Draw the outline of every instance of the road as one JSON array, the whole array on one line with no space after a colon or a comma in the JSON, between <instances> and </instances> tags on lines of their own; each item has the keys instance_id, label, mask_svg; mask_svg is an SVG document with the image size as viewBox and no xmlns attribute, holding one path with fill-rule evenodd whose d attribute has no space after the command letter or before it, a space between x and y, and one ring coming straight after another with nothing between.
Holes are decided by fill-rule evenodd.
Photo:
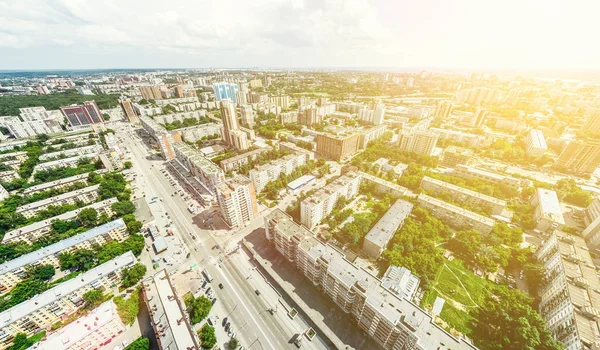
<instances>
[{"instance_id":1,"label":"road","mask_svg":"<svg viewBox=\"0 0 600 350\"><path fill-rule=\"evenodd\" d=\"M297 348L289 341L298 333L303 331L303 321L286 322L284 312L279 312L272 315L267 311L273 307L271 301L257 295L254 290L265 288L255 277L250 284L246 279L251 271L251 262L241 249L233 254L241 257L225 256L225 251L236 245L241 237L262 224L262 218L255 219L244 229L232 236L215 238L209 231L201 230L193 224L191 216L187 210L188 204L178 196L171 196L175 189L160 171L162 161L148 161L146 147L137 139L132 137L128 127L115 129L117 133L123 140L125 145L130 152L134 172L140 174L138 184L145 192L146 198L158 197L163 200L159 203L170 216L176 228L175 232L190 252L189 264L183 263L176 272L181 273L193 263L198 265L196 273L206 268L215 280L211 282L221 308L229 311L230 317L240 329L237 337L246 348L281 349L293 349ZM304 342L302 347L309 349L327 349L326 345L317 337L311 342ZM225 286L222 292L215 287L219 282ZM221 249L213 249L217 244L221 245Z\"/></svg>"}]
</instances>

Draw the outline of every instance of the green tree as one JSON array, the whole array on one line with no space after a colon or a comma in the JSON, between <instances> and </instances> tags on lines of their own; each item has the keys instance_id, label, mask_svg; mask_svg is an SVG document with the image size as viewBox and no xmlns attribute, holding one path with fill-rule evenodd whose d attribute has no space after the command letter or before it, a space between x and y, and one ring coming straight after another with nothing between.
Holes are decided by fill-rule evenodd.
<instances>
[{"instance_id":1,"label":"green tree","mask_svg":"<svg viewBox=\"0 0 600 350\"><path fill-rule=\"evenodd\" d=\"M45 264L47 265L39 265L35 267L28 267L27 271L28 275L36 279L41 280L50 280L55 274L55 269L53 265Z\"/></svg>"},{"instance_id":2,"label":"green tree","mask_svg":"<svg viewBox=\"0 0 600 350\"><path fill-rule=\"evenodd\" d=\"M125 169L131 169L132 167L133 166L131 161L125 161L123 164Z\"/></svg>"},{"instance_id":3,"label":"green tree","mask_svg":"<svg viewBox=\"0 0 600 350\"><path fill-rule=\"evenodd\" d=\"M82 298L85 302L87 307L91 308L94 307L99 304L104 300L104 295L103 291L94 289L83 294Z\"/></svg>"},{"instance_id":4,"label":"green tree","mask_svg":"<svg viewBox=\"0 0 600 350\"><path fill-rule=\"evenodd\" d=\"M125 348L124 350L149 350L150 346L150 342L148 338L142 337L140 337L126 347Z\"/></svg>"},{"instance_id":5,"label":"green tree","mask_svg":"<svg viewBox=\"0 0 600 350\"><path fill-rule=\"evenodd\" d=\"M122 273L122 285L127 288L134 285L143 278L147 270L145 265L139 263L131 267L124 269Z\"/></svg>"},{"instance_id":6,"label":"green tree","mask_svg":"<svg viewBox=\"0 0 600 350\"><path fill-rule=\"evenodd\" d=\"M116 215L120 217L129 214L133 214L135 211L135 205L130 201L121 201L114 203L111 205L111 209L115 212Z\"/></svg>"},{"instance_id":7,"label":"green tree","mask_svg":"<svg viewBox=\"0 0 600 350\"><path fill-rule=\"evenodd\" d=\"M97 222L98 214L96 210L92 208L85 208L87 209L83 209L78 213L77 218L77 222L82 226L87 227L91 227L95 226Z\"/></svg>"},{"instance_id":8,"label":"green tree","mask_svg":"<svg viewBox=\"0 0 600 350\"><path fill-rule=\"evenodd\" d=\"M202 348L207 349L212 349L216 343L217 341L214 328L207 324L206 324L199 330L199 334L202 345Z\"/></svg>"},{"instance_id":9,"label":"green tree","mask_svg":"<svg viewBox=\"0 0 600 350\"><path fill-rule=\"evenodd\" d=\"M190 302L189 309L190 319L193 324L201 323L200 322L207 317L212 307L212 302L207 298L203 296L199 296L201 297L196 298Z\"/></svg>"},{"instance_id":10,"label":"green tree","mask_svg":"<svg viewBox=\"0 0 600 350\"><path fill-rule=\"evenodd\" d=\"M239 344L238 340L235 338L231 338L228 343L228 348L232 350L237 349L237 348Z\"/></svg>"}]
</instances>

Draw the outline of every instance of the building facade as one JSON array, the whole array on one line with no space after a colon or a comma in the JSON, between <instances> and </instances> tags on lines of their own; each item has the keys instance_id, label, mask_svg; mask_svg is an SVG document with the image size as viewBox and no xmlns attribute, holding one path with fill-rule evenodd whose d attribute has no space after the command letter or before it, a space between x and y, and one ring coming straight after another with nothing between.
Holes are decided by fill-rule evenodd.
<instances>
[{"instance_id":1,"label":"building facade","mask_svg":"<svg viewBox=\"0 0 600 350\"><path fill-rule=\"evenodd\" d=\"M221 212L226 223L231 227L239 227L255 218L258 214L258 206L256 198L256 192L252 183L248 178L242 176L238 176L230 180L222 183L216 189L217 198Z\"/></svg>"},{"instance_id":2,"label":"building facade","mask_svg":"<svg viewBox=\"0 0 600 350\"><path fill-rule=\"evenodd\" d=\"M321 155L337 161L343 161L355 155L359 151L360 136L359 134L341 135L340 136L321 133L316 135L316 152Z\"/></svg>"},{"instance_id":3,"label":"building facade","mask_svg":"<svg viewBox=\"0 0 600 350\"><path fill-rule=\"evenodd\" d=\"M362 251L368 256L373 259L377 259L387 247L388 244L396 232L402 225L404 221L410 214L413 208L413 204L407 201L400 199L398 199L367 234L363 242Z\"/></svg>"},{"instance_id":4,"label":"building facade","mask_svg":"<svg viewBox=\"0 0 600 350\"><path fill-rule=\"evenodd\" d=\"M459 207L424 194L420 194L417 199L417 205L429 210L432 215L448 224L456 228L465 230L474 229L485 235L489 234L492 230L495 224L494 220Z\"/></svg>"}]
</instances>

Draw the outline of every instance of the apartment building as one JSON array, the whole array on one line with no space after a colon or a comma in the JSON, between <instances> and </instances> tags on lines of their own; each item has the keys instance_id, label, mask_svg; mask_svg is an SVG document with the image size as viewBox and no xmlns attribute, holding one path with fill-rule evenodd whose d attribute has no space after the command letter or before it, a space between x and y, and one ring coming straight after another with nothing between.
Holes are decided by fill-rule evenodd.
<instances>
[{"instance_id":1,"label":"apartment building","mask_svg":"<svg viewBox=\"0 0 600 350\"><path fill-rule=\"evenodd\" d=\"M113 286L121 283L121 271L125 268L129 267L136 263L136 258L130 251L78 276L66 281L15 306L0 313L0 347L5 348L9 346L17 333L24 333L30 336L48 328L53 324L70 316L85 304L82 297L85 292L92 290L101 290L108 294L112 291Z\"/></svg>"},{"instance_id":2,"label":"apartment building","mask_svg":"<svg viewBox=\"0 0 600 350\"><path fill-rule=\"evenodd\" d=\"M142 86L138 87L139 90L143 98L147 100L154 99L154 100L163 98L162 97L161 90L161 86L155 85L152 85L148 86Z\"/></svg>"},{"instance_id":3,"label":"apartment building","mask_svg":"<svg viewBox=\"0 0 600 350\"><path fill-rule=\"evenodd\" d=\"M572 172L590 174L594 172L600 165L600 141L590 139L588 140L576 140L571 142L561 153L557 161L556 165L561 168L567 171Z\"/></svg>"},{"instance_id":4,"label":"apartment building","mask_svg":"<svg viewBox=\"0 0 600 350\"><path fill-rule=\"evenodd\" d=\"M139 120L142 127L158 144L161 152L164 158L168 160L173 159L175 156L173 148L173 144L177 142L182 142L180 133L170 133L161 125L151 118L144 116L140 116Z\"/></svg>"},{"instance_id":5,"label":"apartment building","mask_svg":"<svg viewBox=\"0 0 600 350\"><path fill-rule=\"evenodd\" d=\"M0 172L0 181L3 182L10 182L21 177L19 175L15 170L6 170L8 171L4 171Z\"/></svg>"},{"instance_id":6,"label":"apartment building","mask_svg":"<svg viewBox=\"0 0 600 350\"><path fill-rule=\"evenodd\" d=\"M267 183L278 179L282 173L288 175L299 167L307 164L308 160L307 152L290 154L266 164L260 166L251 170L249 174L256 191L260 192L263 190Z\"/></svg>"},{"instance_id":7,"label":"apartment building","mask_svg":"<svg viewBox=\"0 0 600 350\"><path fill-rule=\"evenodd\" d=\"M307 161L312 160L314 160L315 157L313 152L306 149L298 146L293 143L289 142L279 142L278 146L280 150L289 151L287 152L294 153L302 153L306 155L307 159Z\"/></svg>"},{"instance_id":8,"label":"apartment building","mask_svg":"<svg viewBox=\"0 0 600 350\"><path fill-rule=\"evenodd\" d=\"M584 222L586 226L582 234L591 249L597 250L600 245L600 198L597 198L586 208L584 218Z\"/></svg>"},{"instance_id":9,"label":"apartment building","mask_svg":"<svg viewBox=\"0 0 600 350\"><path fill-rule=\"evenodd\" d=\"M544 269L544 275L539 290L539 312L546 322L549 330L557 341L561 342L566 350L593 349L600 341L600 326L597 321L600 308L600 296L597 291L600 290L600 282L595 265L583 238L555 230L550 237L545 240L537 252L537 257Z\"/></svg>"},{"instance_id":10,"label":"apartment building","mask_svg":"<svg viewBox=\"0 0 600 350\"><path fill-rule=\"evenodd\" d=\"M225 181L225 176L223 170L190 146L182 142L178 142L173 145L174 156L179 164L187 171L199 180L210 194L214 195L216 187Z\"/></svg>"},{"instance_id":11,"label":"apartment building","mask_svg":"<svg viewBox=\"0 0 600 350\"><path fill-rule=\"evenodd\" d=\"M158 349L164 350L168 349L173 350L185 350L200 349L200 342L190 322L184 303L179 299L178 294L165 268L142 282L142 294L149 313L158 344Z\"/></svg>"},{"instance_id":12,"label":"apartment building","mask_svg":"<svg viewBox=\"0 0 600 350\"><path fill-rule=\"evenodd\" d=\"M19 147L25 146L29 140L10 140L12 141L2 142L0 144L0 151L7 151L12 150Z\"/></svg>"},{"instance_id":13,"label":"apartment building","mask_svg":"<svg viewBox=\"0 0 600 350\"><path fill-rule=\"evenodd\" d=\"M528 134L525 140L526 144L525 150L527 155L535 158L539 158L545 153L547 149L547 145L542 131L538 129L532 129Z\"/></svg>"},{"instance_id":14,"label":"apartment building","mask_svg":"<svg viewBox=\"0 0 600 350\"><path fill-rule=\"evenodd\" d=\"M430 128L429 130L438 134L440 140L447 140L456 143L463 144L468 147L480 147L485 146L489 144L485 136L481 135L468 133L459 131L446 129L436 128Z\"/></svg>"},{"instance_id":15,"label":"apartment building","mask_svg":"<svg viewBox=\"0 0 600 350\"><path fill-rule=\"evenodd\" d=\"M56 268L60 268L59 259L60 253L81 249L91 249L93 244L101 245L111 241L123 241L128 235L125 224L121 218L94 228L82 233L24 255L4 263L0 265L0 292L3 293L9 292L15 285L23 280L26 276L26 266L48 265L52 265Z\"/></svg>"},{"instance_id":16,"label":"apartment building","mask_svg":"<svg viewBox=\"0 0 600 350\"><path fill-rule=\"evenodd\" d=\"M413 204L407 201L400 199L398 199L367 234L363 242L362 251L368 256L373 259L377 259L381 255L396 232L402 225L404 221L410 214L413 208Z\"/></svg>"},{"instance_id":17,"label":"apartment building","mask_svg":"<svg viewBox=\"0 0 600 350\"><path fill-rule=\"evenodd\" d=\"M453 200L459 203L466 203L473 207L484 209L489 209L492 215L501 215L506 207L506 201L502 200L474 191L436 179L426 176L422 178L421 187L422 189L437 196L447 193L451 196Z\"/></svg>"},{"instance_id":18,"label":"apartment building","mask_svg":"<svg viewBox=\"0 0 600 350\"><path fill-rule=\"evenodd\" d=\"M7 190L1 185L0 186L0 201L2 201L10 196Z\"/></svg>"},{"instance_id":19,"label":"apartment building","mask_svg":"<svg viewBox=\"0 0 600 350\"><path fill-rule=\"evenodd\" d=\"M429 156L433 155L433 151L437 143L439 136L437 133L430 131L422 131L408 132L402 131L399 136L398 146L402 151L415 153Z\"/></svg>"},{"instance_id":20,"label":"apartment building","mask_svg":"<svg viewBox=\"0 0 600 350\"><path fill-rule=\"evenodd\" d=\"M420 194L417 199L417 205L429 210L432 215L448 224L449 225L459 229L474 229L485 235L491 232L495 224L494 220L459 207L424 194Z\"/></svg>"},{"instance_id":21,"label":"apartment building","mask_svg":"<svg viewBox=\"0 0 600 350\"><path fill-rule=\"evenodd\" d=\"M69 157L100 153L103 149L102 145L95 144L97 145L93 145L68 149L55 152L47 153L40 155L39 160L43 161L47 159L52 159L58 157Z\"/></svg>"},{"instance_id":22,"label":"apartment building","mask_svg":"<svg viewBox=\"0 0 600 350\"><path fill-rule=\"evenodd\" d=\"M57 168L68 167L76 167L80 161L87 160L95 160L99 158L99 152L95 151L90 152L92 153L87 153L67 158L60 159L37 164L34 168L33 172L34 174L39 171L49 170Z\"/></svg>"},{"instance_id":23,"label":"apartment building","mask_svg":"<svg viewBox=\"0 0 600 350\"><path fill-rule=\"evenodd\" d=\"M512 177L499 174L461 164L457 164L454 169L452 175L463 178L468 179L472 179L479 180L494 184L507 186L516 190L519 190L521 186L519 179Z\"/></svg>"},{"instance_id":24,"label":"apartment building","mask_svg":"<svg viewBox=\"0 0 600 350\"><path fill-rule=\"evenodd\" d=\"M370 174L362 172L358 172L362 177L362 181L371 184L375 185L375 191L380 194L390 194L394 196L414 196L414 194L408 189L391 182Z\"/></svg>"},{"instance_id":25,"label":"apartment building","mask_svg":"<svg viewBox=\"0 0 600 350\"><path fill-rule=\"evenodd\" d=\"M411 301L418 287L419 280L407 270L400 267L392 266L386 271L383 281L347 260L342 252L317 240L309 230L294 223L291 217L277 209L265 218L265 227L268 238L288 261L292 262L313 284L317 286L360 326L359 327L385 349L441 349L470 350L477 349L464 338L456 338L435 324L432 316Z\"/></svg>"},{"instance_id":26,"label":"apartment building","mask_svg":"<svg viewBox=\"0 0 600 350\"><path fill-rule=\"evenodd\" d=\"M160 124L170 124L176 121L182 122L186 119L193 119L198 121L202 118L207 116L206 110L199 110L197 111L184 112L159 115L153 117L153 120Z\"/></svg>"},{"instance_id":27,"label":"apartment building","mask_svg":"<svg viewBox=\"0 0 600 350\"><path fill-rule=\"evenodd\" d=\"M449 146L443 151L441 161L442 165L448 167L454 168L458 164L468 165L472 158L473 158L474 154L473 150L465 148L454 146Z\"/></svg>"},{"instance_id":28,"label":"apartment building","mask_svg":"<svg viewBox=\"0 0 600 350\"><path fill-rule=\"evenodd\" d=\"M374 127L359 131L359 149L363 150L367 147L369 143L376 140L380 138L385 134L387 127L386 125L378 125Z\"/></svg>"},{"instance_id":29,"label":"apartment building","mask_svg":"<svg viewBox=\"0 0 600 350\"><path fill-rule=\"evenodd\" d=\"M29 121L22 120L17 116L2 116L0 119L0 126L6 127L13 136L18 139L32 137L43 134L52 134L62 132L63 130L60 123L62 120L53 118L40 120L27 120Z\"/></svg>"},{"instance_id":30,"label":"apartment building","mask_svg":"<svg viewBox=\"0 0 600 350\"><path fill-rule=\"evenodd\" d=\"M46 209L50 206L58 206L66 204L73 204L78 201L85 203L88 203L96 201L98 197L99 184L66 193L60 195L24 205L16 208L16 213L20 213L27 218L35 216L38 212Z\"/></svg>"},{"instance_id":31,"label":"apartment building","mask_svg":"<svg viewBox=\"0 0 600 350\"><path fill-rule=\"evenodd\" d=\"M133 105L130 99L120 99L119 102L122 109L124 113L124 115L127 121L131 123L135 122L138 118L138 117L133 107Z\"/></svg>"},{"instance_id":32,"label":"apartment building","mask_svg":"<svg viewBox=\"0 0 600 350\"><path fill-rule=\"evenodd\" d=\"M96 210L98 215L105 214L109 217L113 217L114 213L111 206L118 201L115 197L105 200L80 208L40 221L16 229L5 233L1 244L7 244L11 243L24 242L31 245L41 237L51 233L51 223L55 220L61 220L66 221L75 220L80 211L89 208Z\"/></svg>"},{"instance_id":33,"label":"apartment building","mask_svg":"<svg viewBox=\"0 0 600 350\"><path fill-rule=\"evenodd\" d=\"M222 160L219 164L222 169L226 172L228 171L235 170L248 163L252 160L256 160L258 156L262 153L268 152L273 149L270 147L263 147L265 148L260 148L247 152L238 155L228 159Z\"/></svg>"},{"instance_id":34,"label":"apartment building","mask_svg":"<svg viewBox=\"0 0 600 350\"><path fill-rule=\"evenodd\" d=\"M298 123L299 116L299 112L297 111L293 111L289 112L284 112L279 114L279 119L282 124L294 123Z\"/></svg>"},{"instance_id":35,"label":"apartment building","mask_svg":"<svg viewBox=\"0 0 600 350\"><path fill-rule=\"evenodd\" d=\"M116 306L113 301L109 301L102 304L77 320L77 322L73 322L46 336L42 340L34 345L31 349L40 350L72 350L97 349L108 343L119 335L127 330L127 326L123 324L118 314Z\"/></svg>"},{"instance_id":36,"label":"apartment building","mask_svg":"<svg viewBox=\"0 0 600 350\"><path fill-rule=\"evenodd\" d=\"M206 137L212 137L216 134L220 139L222 136L222 129L221 125L213 123L210 123L201 125L178 129L178 132L186 142L195 142L200 140Z\"/></svg>"},{"instance_id":37,"label":"apartment building","mask_svg":"<svg viewBox=\"0 0 600 350\"><path fill-rule=\"evenodd\" d=\"M338 178L301 202L301 223L311 230L331 213L337 201L342 197L350 199L358 193L362 175L358 173L349 173Z\"/></svg>"},{"instance_id":38,"label":"apartment building","mask_svg":"<svg viewBox=\"0 0 600 350\"><path fill-rule=\"evenodd\" d=\"M0 154L0 162L3 163L7 161L16 160L21 164L23 162L28 159L28 157L27 152L23 151L19 151L21 152L14 152L10 153Z\"/></svg>"},{"instance_id":39,"label":"apartment building","mask_svg":"<svg viewBox=\"0 0 600 350\"><path fill-rule=\"evenodd\" d=\"M360 136L359 134L339 135L334 135L322 133L318 133L316 136L316 152L321 155L337 161L343 161L355 155L359 151Z\"/></svg>"},{"instance_id":40,"label":"apartment building","mask_svg":"<svg viewBox=\"0 0 600 350\"><path fill-rule=\"evenodd\" d=\"M217 200L222 214L225 221L230 227L239 227L255 218L258 214L258 206L256 198L256 192L250 179L240 175L218 185L216 189Z\"/></svg>"},{"instance_id":41,"label":"apartment building","mask_svg":"<svg viewBox=\"0 0 600 350\"><path fill-rule=\"evenodd\" d=\"M559 229L565 222L560 205L560 203L556 192L551 190L541 188L537 188L532 200L532 205L536 207L534 215L534 219L537 224L536 229L547 232L555 229Z\"/></svg>"}]
</instances>

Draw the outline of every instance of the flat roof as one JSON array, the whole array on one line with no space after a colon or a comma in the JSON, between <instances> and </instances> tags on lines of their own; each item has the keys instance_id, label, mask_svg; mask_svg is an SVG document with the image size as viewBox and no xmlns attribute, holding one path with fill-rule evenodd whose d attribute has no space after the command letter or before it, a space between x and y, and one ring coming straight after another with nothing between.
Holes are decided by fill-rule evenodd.
<instances>
[{"instance_id":1,"label":"flat roof","mask_svg":"<svg viewBox=\"0 0 600 350\"><path fill-rule=\"evenodd\" d=\"M458 215L466 217L470 219L487 225L493 227L495 223L493 219L483 216L468 210L451 204L433 197L423 194L419 194L418 200L423 201L432 205L439 207L444 208Z\"/></svg>"},{"instance_id":2,"label":"flat roof","mask_svg":"<svg viewBox=\"0 0 600 350\"><path fill-rule=\"evenodd\" d=\"M89 153L79 155L67 158L60 159L38 164L35 167L35 169L46 168L50 166L59 165L63 164L64 163L71 163L83 158L89 158L93 156L95 156L99 153L97 150Z\"/></svg>"},{"instance_id":3,"label":"flat roof","mask_svg":"<svg viewBox=\"0 0 600 350\"><path fill-rule=\"evenodd\" d=\"M400 199L398 199L389 209L368 233L364 239L367 240L380 247L385 247L400 225L410 214L414 206L410 202Z\"/></svg>"},{"instance_id":4,"label":"flat roof","mask_svg":"<svg viewBox=\"0 0 600 350\"><path fill-rule=\"evenodd\" d=\"M542 131L538 129L532 129L530 132L530 136L534 147L546 149L547 145Z\"/></svg>"},{"instance_id":5,"label":"flat roof","mask_svg":"<svg viewBox=\"0 0 600 350\"><path fill-rule=\"evenodd\" d=\"M21 235L24 235L50 225L53 220L70 220L76 217L79 212L84 209L90 208L97 209L105 207L110 206L118 201L116 198L112 198L105 200L88 205L84 207L80 208L49 218L45 220L39 221L26 226L21 227L6 233L3 238L3 242L13 239Z\"/></svg>"},{"instance_id":6,"label":"flat roof","mask_svg":"<svg viewBox=\"0 0 600 350\"><path fill-rule=\"evenodd\" d=\"M76 291L93 282L102 278L110 273L131 265L135 263L136 259L132 252L129 251L78 276L64 282L13 307L0 313L0 329L5 327L34 312Z\"/></svg>"},{"instance_id":7,"label":"flat roof","mask_svg":"<svg viewBox=\"0 0 600 350\"><path fill-rule=\"evenodd\" d=\"M565 223L559 200L556 192L554 191L542 188L537 188L536 193L538 197L538 204L541 208L542 215L546 218L551 220L560 224L565 224Z\"/></svg>"},{"instance_id":8,"label":"flat roof","mask_svg":"<svg viewBox=\"0 0 600 350\"><path fill-rule=\"evenodd\" d=\"M348 173L338 178L324 187L320 189L309 197L304 199L302 202L305 203L319 203L321 202L343 187L357 178L360 178L363 174L351 172L353 173Z\"/></svg>"},{"instance_id":9,"label":"flat roof","mask_svg":"<svg viewBox=\"0 0 600 350\"><path fill-rule=\"evenodd\" d=\"M88 153L94 153L94 152L102 150L102 146L101 146L97 144L93 145L81 147L69 149L57 151L55 152L42 154L38 159L42 160L55 157L64 154L68 155L71 154L77 154L81 152ZM86 151L91 151L89 152Z\"/></svg>"},{"instance_id":10,"label":"flat roof","mask_svg":"<svg viewBox=\"0 0 600 350\"><path fill-rule=\"evenodd\" d=\"M99 236L104 234L113 229L126 226L122 218L118 219L100 226L98 226L80 234L68 238L51 245L47 246L4 263L0 265L0 275L13 271L25 266L30 265L48 256L56 254L79 243L85 242Z\"/></svg>"},{"instance_id":11,"label":"flat roof","mask_svg":"<svg viewBox=\"0 0 600 350\"><path fill-rule=\"evenodd\" d=\"M441 187L450 191L458 192L466 195L472 197L478 198L487 202L492 203L497 205L506 206L506 201L498 199L494 197L490 196L468 189L449 183L436 179L427 176L423 176L422 182L429 183L437 187Z\"/></svg>"},{"instance_id":12,"label":"flat roof","mask_svg":"<svg viewBox=\"0 0 600 350\"><path fill-rule=\"evenodd\" d=\"M154 327L162 329L165 334L159 339L161 349L179 349L183 350L200 348L193 330L189 323L187 314L183 309L180 301L172 285L166 270L162 269L149 280L144 280L143 285L145 294L149 308L153 308L151 316Z\"/></svg>"},{"instance_id":13,"label":"flat roof","mask_svg":"<svg viewBox=\"0 0 600 350\"><path fill-rule=\"evenodd\" d=\"M309 182L315 180L315 176L311 175L304 175L288 183L287 186L290 189L294 190L299 188Z\"/></svg>"},{"instance_id":14,"label":"flat roof","mask_svg":"<svg viewBox=\"0 0 600 350\"><path fill-rule=\"evenodd\" d=\"M192 163L202 170L207 173L218 173L222 171L217 165L207 158L201 153L197 151L193 148L187 144L183 142L175 142L172 146L177 149L180 153L184 154L189 160Z\"/></svg>"},{"instance_id":15,"label":"flat roof","mask_svg":"<svg viewBox=\"0 0 600 350\"><path fill-rule=\"evenodd\" d=\"M25 210L34 209L43 206L52 204L54 202L65 199L73 197L82 194L97 191L99 187L99 184L94 185L77 190L65 193L60 195L24 205L17 208L15 212L21 212Z\"/></svg>"},{"instance_id":16,"label":"flat roof","mask_svg":"<svg viewBox=\"0 0 600 350\"><path fill-rule=\"evenodd\" d=\"M58 185L68 183L75 182L79 180L85 179L89 176L90 172L81 174L61 179L44 183L30 187L24 190L23 193L25 195L30 194L28 193L43 191L47 189L50 189ZM93 172L100 174L106 173L108 170L104 169L100 169Z\"/></svg>"}]
</instances>

